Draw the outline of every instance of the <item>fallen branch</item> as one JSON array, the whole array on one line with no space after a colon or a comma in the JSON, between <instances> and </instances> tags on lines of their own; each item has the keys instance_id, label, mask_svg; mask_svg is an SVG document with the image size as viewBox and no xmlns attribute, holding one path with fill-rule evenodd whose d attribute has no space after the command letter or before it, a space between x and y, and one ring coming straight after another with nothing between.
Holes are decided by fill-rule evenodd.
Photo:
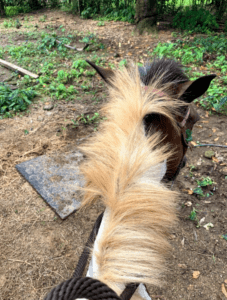
<instances>
[{"instance_id":1,"label":"fallen branch","mask_svg":"<svg viewBox=\"0 0 227 300\"><path fill-rule=\"evenodd\" d=\"M5 67L14 71L17 71L23 75L27 75L33 78L37 79L39 76L39 75L32 73L31 72L20 67L8 62L4 60L0 59L0 64Z\"/></svg>"},{"instance_id":2,"label":"fallen branch","mask_svg":"<svg viewBox=\"0 0 227 300\"><path fill-rule=\"evenodd\" d=\"M206 146L218 147L227 148L227 146L223 145L211 144L197 144L199 145L195 145L194 147L198 147L203 146L201 147Z\"/></svg>"},{"instance_id":3,"label":"fallen branch","mask_svg":"<svg viewBox=\"0 0 227 300\"><path fill-rule=\"evenodd\" d=\"M86 49L89 45L90 44L86 44L83 48L78 48L70 46L71 45L62 44L63 43L58 40L55 41L59 44L61 44L66 47L67 48L78 51L82 51Z\"/></svg>"}]
</instances>

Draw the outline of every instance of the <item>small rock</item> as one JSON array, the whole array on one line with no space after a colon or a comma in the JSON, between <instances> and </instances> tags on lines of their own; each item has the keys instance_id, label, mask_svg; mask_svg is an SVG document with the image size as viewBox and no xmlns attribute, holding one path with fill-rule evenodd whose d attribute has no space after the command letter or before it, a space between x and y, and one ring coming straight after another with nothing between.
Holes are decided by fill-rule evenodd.
<instances>
[{"instance_id":1,"label":"small rock","mask_svg":"<svg viewBox=\"0 0 227 300\"><path fill-rule=\"evenodd\" d=\"M197 166L200 166L202 163L202 158L199 158L198 162L197 160Z\"/></svg>"},{"instance_id":2,"label":"small rock","mask_svg":"<svg viewBox=\"0 0 227 300\"><path fill-rule=\"evenodd\" d=\"M205 152L204 155L205 157L211 159L214 155L215 157L215 152L211 150L209 150Z\"/></svg>"},{"instance_id":3,"label":"small rock","mask_svg":"<svg viewBox=\"0 0 227 300\"><path fill-rule=\"evenodd\" d=\"M196 279L200 276L200 271L194 271L193 274L193 278Z\"/></svg>"},{"instance_id":4,"label":"small rock","mask_svg":"<svg viewBox=\"0 0 227 300\"><path fill-rule=\"evenodd\" d=\"M187 269L187 268L186 264L178 264L178 268L179 267L183 269Z\"/></svg>"},{"instance_id":5,"label":"small rock","mask_svg":"<svg viewBox=\"0 0 227 300\"><path fill-rule=\"evenodd\" d=\"M120 55L119 53L115 53L114 56L115 57L117 58L121 56Z\"/></svg>"},{"instance_id":6,"label":"small rock","mask_svg":"<svg viewBox=\"0 0 227 300\"><path fill-rule=\"evenodd\" d=\"M54 106L55 105L51 102L46 102L43 107L44 110L52 110Z\"/></svg>"},{"instance_id":7,"label":"small rock","mask_svg":"<svg viewBox=\"0 0 227 300\"><path fill-rule=\"evenodd\" d=\"M44 117L42 116L38 116L37 119L39 121L43 121L44 119Z\"/></svg>"},{"instance_id":8,"label":"small rock","mask_svg":"<svg viewBox=\"0 0 227 300\"><path fill-rule=\"evenodd\" d=\"M227 176L227 167L226 167L222 169L221 172L223 175Z\"/></svg>"}]
</instances>

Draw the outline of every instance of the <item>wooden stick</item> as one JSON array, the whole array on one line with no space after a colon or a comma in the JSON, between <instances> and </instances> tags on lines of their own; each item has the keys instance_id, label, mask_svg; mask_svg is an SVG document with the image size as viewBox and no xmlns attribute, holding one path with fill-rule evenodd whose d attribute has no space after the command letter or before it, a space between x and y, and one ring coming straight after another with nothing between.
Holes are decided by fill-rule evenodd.
<instances>
[{"instance_id":1,"label":"wooden stick","mask_svg":"<svg viewBox=\"0 0 227 300\"><path fill-rule=\"evenodd\" d=\"M24 75L28 75L33 78L37 79L39 76L39 75L32 73L31 72L20 67L8 62L4 60L0 59L0 64L5 67L14 71L18 71L20 73Z\"/></svg>"},{"instance_id":2,"label":"wooden stick","mask_svg":"<svg viewBox=\"0 0 227 300\"><path fill-rule=\"evenodd\" d=\"M85 49L90 45L88 44L87 43L84 47L79 49L80 48L73 47L69 45L63 44L63 46L65 46L67 48L78 51L83 51ZM58 40L55 41L59 44L60 44L63 43Z\"/></svg>"}]
</instances>

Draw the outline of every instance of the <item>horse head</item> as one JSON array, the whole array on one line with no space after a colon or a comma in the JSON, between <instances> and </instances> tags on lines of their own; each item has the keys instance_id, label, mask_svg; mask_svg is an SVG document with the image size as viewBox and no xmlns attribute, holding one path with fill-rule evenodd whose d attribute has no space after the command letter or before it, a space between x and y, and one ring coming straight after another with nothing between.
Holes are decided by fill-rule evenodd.
<instances>
[{"instance_id":1,"label":"horse head","mask_svg":"<svg viewBox=\"0 0 227 300\"><path fill-rule=\"evenodd\" d=\"M196 99L204 94L208 88L211 82L217 76L214 74L203 76L193 81L190 81L183 71L181 65L172 60L163 58L161 59L155 59L153 62L145 64L144 66L139 68L141 83L146 91L152 88L152 83L158 79L160 83L160 91L156 90L152 92L157 93L162 93L163 97L173 99L181 100L186 106L182 105L180 113L178 111L175 116L175 120L179 130L174 127L171 120L165 116L159 113L149 114L144 117L144 125L146 134L149 135L150 130L162 132L163 136L163 144L170 144L172 149L176 149L173 155L167 162L167 170L165 175L165 179L170 180L174 179L178 174L180 170L186 164L186 157L185 155L189 146L186 137L186 131L188 130L192 131L194 125L200 118L192 102ZM106 68L102 68L87 60L87 61L97 72L107 84L111 85L112 78L116 75L113 70Z\"/></svg>"}]
</instances>

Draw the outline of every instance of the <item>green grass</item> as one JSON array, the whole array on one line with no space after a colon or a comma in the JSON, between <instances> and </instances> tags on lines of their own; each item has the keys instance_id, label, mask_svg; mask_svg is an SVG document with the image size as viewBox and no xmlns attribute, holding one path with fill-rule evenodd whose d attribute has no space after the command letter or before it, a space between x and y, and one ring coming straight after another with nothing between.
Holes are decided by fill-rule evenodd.
<instances>
[{"instance_id":1,"label":"green grass","mask_svg":"<svg viewBox=\"0 0 227 300\"><path fill-rule=\"evenodd\" d=\"M11 89L8 85L0 83L0 119L7 117L12 117L16 112L25 111L32 102L31 100L35 97L36 93L31 88L23 89L11 90Z\"/></svg>"},{"instance_id":2,"label":"green grass","mask_svg":"<svg viewBox=\"0 0 227 300\"><path fill-rule=\"evenodd\" d=\"M17 76L18 84L21 88L11 92L7 86L1 87L4 94L1 98L1 117L10 117L19 111L25 111L31 102L31 99L26 93L31 90L37 95L42 97L49 96L55 101L59 100L74 101L79 95L79 93L86 94L91 94L92 98L96 92L96 88L92 87L91 82L91 78L96 73L85 60L89 57L93 62L99 65L105 62L105 58L104 45L101 43L96 35L90 33L81 35L79 39L84 42L89 43L89 47L82 52L67 49L64 44L74 43L75 35L71 34L66 35L62 32L58 37L55 33L51 34L28 31L24 34L27 41L18 46L16 45L0 47L0 57L27 69L32 72L40 75L38 79L33 79L26 75L22 77ZM19 100L13 105L8 99L18 92L20 95ZM55 41L60 40L60 45ZM30 39L37 41L30 42Z\"/></svg>"}]
</instances>

